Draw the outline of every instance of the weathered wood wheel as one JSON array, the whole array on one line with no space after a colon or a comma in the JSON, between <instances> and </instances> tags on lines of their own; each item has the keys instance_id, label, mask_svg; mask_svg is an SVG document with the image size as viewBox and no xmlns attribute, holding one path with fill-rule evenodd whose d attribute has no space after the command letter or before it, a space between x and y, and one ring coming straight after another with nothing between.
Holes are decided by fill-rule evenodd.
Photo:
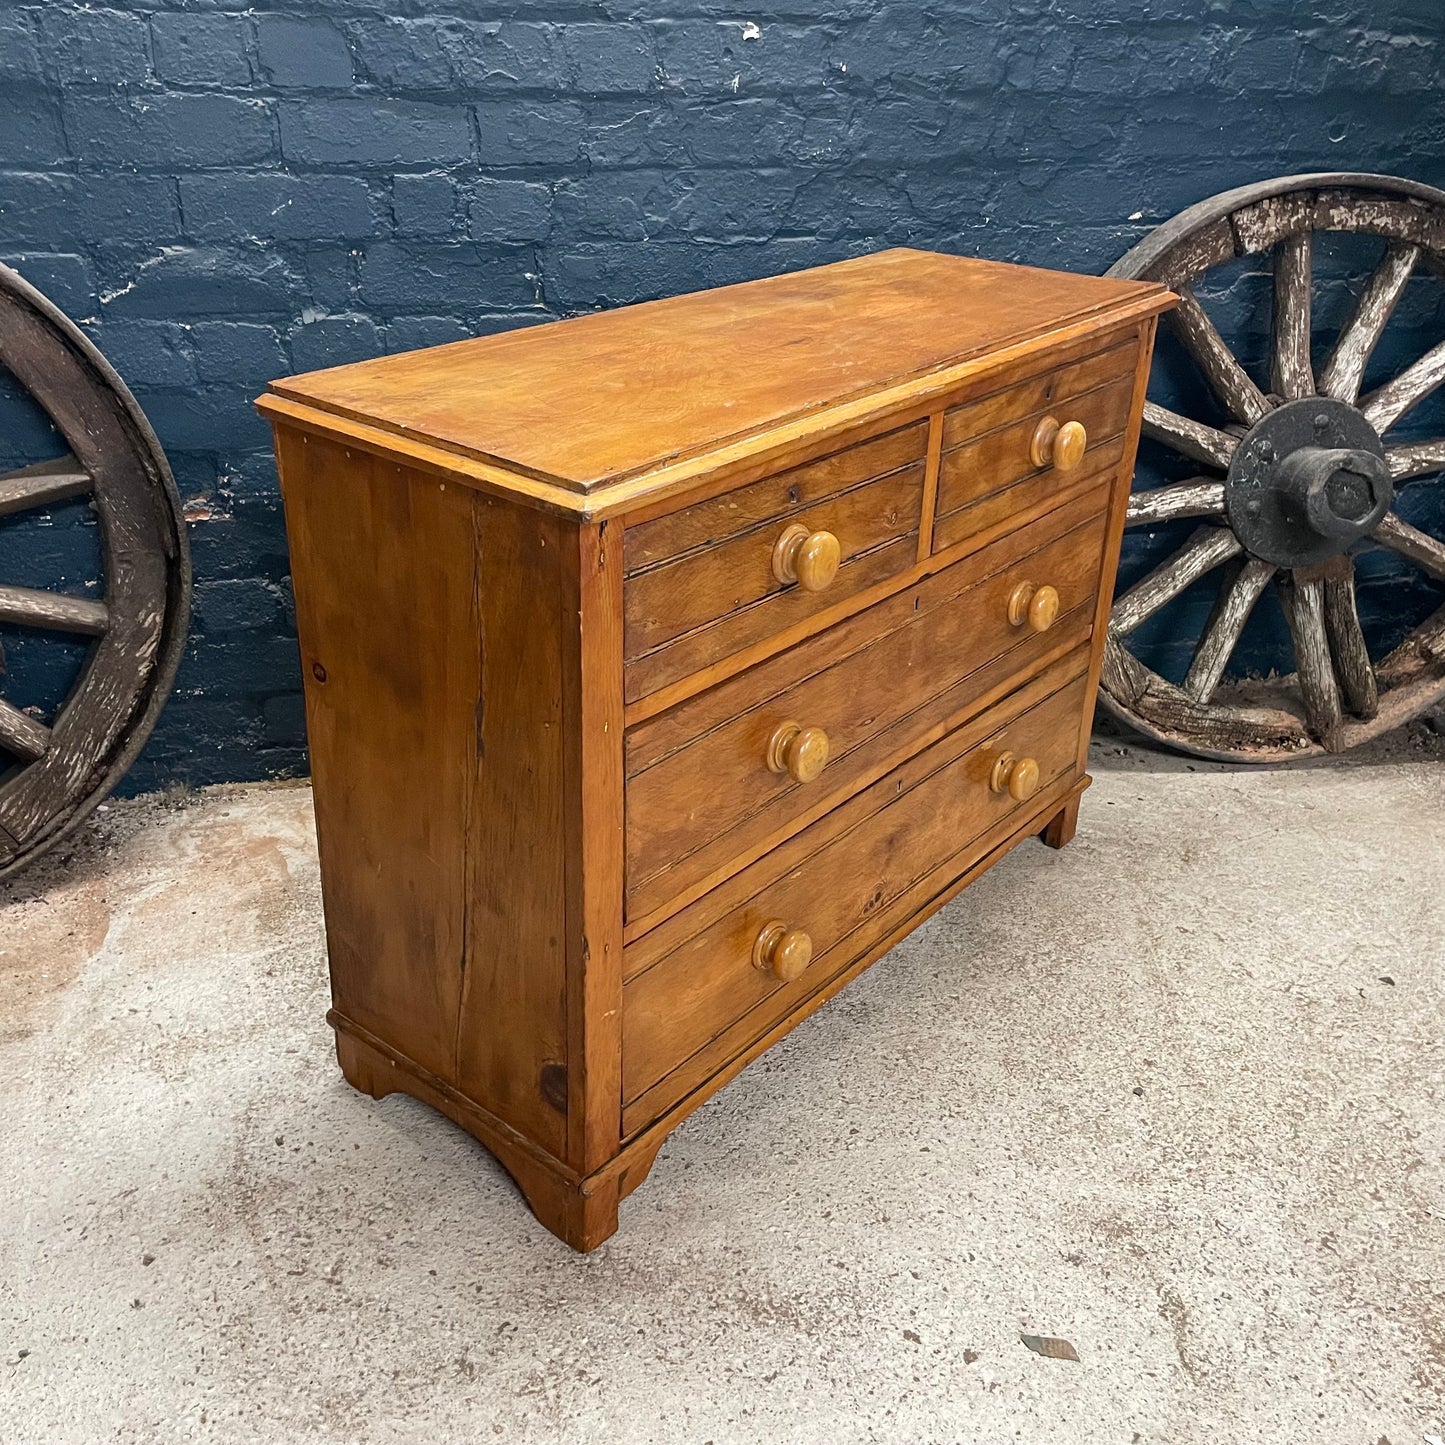
<instances>
[{"instance_id":1,"label":"weathered wood wheel","mask_svg":"<svg viewBox=\"0 0 1445 1445\"><path fill-rule=\"evenodd\" d=\"M1280 178L1223 193L1184 211L1121 258L1109 275L1161 281L1182 297L1168 322L1217 402L1220 416L1209 422L1148 402L1142 431L1188 463L1192 476L1133 494L1126 525L1153 528L1185 518L1201 519L1175 552L1115 597L1102 676L1102 703L1121 720L1154 739L1205 757L1262 762L1349 749L1403 723L1445 697L1445 606L1377 660L1372 659L1358 615L1354 559L1368 548L1386 547L1436 581L1445 581L1445 544L1402 519L1393 505L1397 484L1445 469L1445 437L1389 441L1406 415L1445 380L1445 340L1362 397L1370 358L1411 277L1445 275L1445 193L1413 182L1374 175L1328 173ZM1232 351L1198 299L1215 269L1251 256L1273 264L1268 366L1255 379ZM1312 344L1313 255L1329 232L1372 237L1378 256L1318 371ZM1181 683L1172 683L1143 663L1128 645L1142 624L1218 568L1218 592ZM1295 672L1251 687L1220 685L1252 611L1271 584L1276 587L1293 646Z\"/></svg>"},{"instance_id":2,"label":"weathered wood wheel","mask_svg":"<svg viewBox=\"0 0 1445 1445\"><path fill-rule=\"evenodd\" d=\"M170 689L183 647L189 618L190 566L179 496L159 444L135 400L100 353L66 316L14 272L0 265L0 365L45 413L64 454L0 475L0 519L41 512L86 497L95 518L102 574L100 595L82 596L0 582L0 625L87 640L88 650L67 694L50 712L0 696L0 878L13 873L65 836L108 794L136 758Z\"/></svg>"}]
</instances>

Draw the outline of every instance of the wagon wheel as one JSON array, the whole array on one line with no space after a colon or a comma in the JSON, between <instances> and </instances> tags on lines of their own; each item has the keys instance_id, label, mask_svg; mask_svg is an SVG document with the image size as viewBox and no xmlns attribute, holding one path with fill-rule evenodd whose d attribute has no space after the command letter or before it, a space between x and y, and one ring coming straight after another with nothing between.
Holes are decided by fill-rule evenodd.
<instances>
[{"instance_id":1,"label":"wagon wheel","mask_svg":"<svg viewBox=\"0 0 1445 1445\"><path fill-rule=\"evenodd\" d=\"M1161 281L1182 298L1169 323L1230 421L1219 427L1146 402L1142 432L1186 460L1198 476L1133 494L1125 526L1155 526L1185 517L1202 520L1177 552L1115 598L1106 642L1101 701L1116 717L1157 740L1206 757L1254 762L1344 751L1399 725L1445 697L1445 606L1381 658L1372 660L1358 616L1353 557L1371 546L1386 547L1436 581L1445 581L1445 544L1406 522L1392 508L1397 484L1445 469L1445 438L1391 443L1390 434L1411 409L1445 380L1445 341L1435 346L1385 384L1360 395L1370 357L1412 275L1445 274L1445 192L1391 177L1329 173L1280 178L1223 193L1181 213L1120 259L1109 275ZM1206 274L1236 258L1272 255L1273 295L1268 375L1256 381L1239 362L1195 295ZM1319 369L1311 352L1312 260L1317 236L1334 232L1378 237L1379 259ZM1218 594L1180 686L1141 663L1126 644L1143 622L1218 568ZM1244 700L1216 693L1252 610L1269 586L1276 586L1293 646L1296 672Z\"/></svg>"},{"instance_id":2,"label":"wagon wheel","mask_svg":"<svg viewBox=\"0 0 1445 1445\"><path fill-rule=\"evenodd\" d=\"M0 582L0 624L87 640L87 653L69 693L48 718L0 695L0 878L15 872L71 831L120 780L146 740L174 679L189 619L190 565L179 499L165 456L135 400L101 354L63 314L14 272L0 265L0 363L47 415L64 455L0 475L0 519L87 497L96 520L104 593L85 597Z\"/></svg>"}]
</instances>

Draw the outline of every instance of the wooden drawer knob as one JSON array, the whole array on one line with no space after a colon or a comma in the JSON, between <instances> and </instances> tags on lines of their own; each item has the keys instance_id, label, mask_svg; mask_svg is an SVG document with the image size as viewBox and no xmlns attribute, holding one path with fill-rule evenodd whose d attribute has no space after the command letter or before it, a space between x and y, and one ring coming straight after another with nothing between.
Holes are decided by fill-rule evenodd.
<instances>
[{"instance_id":1,"label":"wooden drawer knob","mask_svg":"<svg viewBox=\"0 0 1445 1445\"><path fill-rule=\"evenodd\" d=\"M753 952L753 964L783 982L789 982L797 978L808 966L812 958L812 941L808 934L800 930L789 928L782 920L773 920L766 924L758 935Z\"/></svg>"},{"instance_id":2,"label":"wooden drawer knob","mask_svg":"<svg viewBox=\"0 0 1445 1445\"><path fill-rule=\"evenodd\" d=\"M1009 597L1007 605L1008 622L1015 627L1027 626L1033 631L1042 633L1048 630L1057 619L1060 607L1060 599L1056 589L1050 585L1037 586L1031 582L1023 581L1015 587Z\"/></svg>"},{"instance_id":3,"label":"wooden drawer knob","mask_svg":"<svg viewBox=\"0 0 1445 1445\"><path fill-rule=\"evenodd\" d=\"M1040 775L1037 761L1029 757L1019 758L1007 751L999 755L994 763L989 782L990 790L996 793L1007 793L1014 801L1025 801L1035 793L1039 785Z\"/></svg>"},{"instance_id":4,"label":"wooden drawer knob","mask_svg":"<svg viewBox=\"0 0 1445 1445\"><path fill-rule=\"evenodd\" d=\"M812 532L800 523L793 523L786 528L775 545L772 558L772 566L775 577L782 584L796 583L806 591L819 592L830 586L837 574L841 560L841 549L837 536L827 531Z\"/></svg>"},{"instance_id":5,"label":"wooden drawer knob","mask_svg":"<svg viewBox=\"0 0 1445 1445\"><path fill-rule=\"evenodd\" d=\"M797 783L810 783L818 777L826 764L829 754L829 741L825 730L815 726L801 727L795 720L779 724L769 739L766 761L770 771L781 774L786 773Z\"/></svg>"},{"instance_id":6,"label":"wooden drawer knob","mask_svg":"<svg viewBox=\"0 0 1445 1445\"><path fill-rule=\"evenodd\" d=\"M1030 447L1030 458L1035 467L1053 466L1058 472L1073 471L1081 462L1087 445L1087 432L1082 424L1073 420L1060 423L1054 416L1045 416L1039 422L1033 435Z\"/></svg>"}]
</instances>

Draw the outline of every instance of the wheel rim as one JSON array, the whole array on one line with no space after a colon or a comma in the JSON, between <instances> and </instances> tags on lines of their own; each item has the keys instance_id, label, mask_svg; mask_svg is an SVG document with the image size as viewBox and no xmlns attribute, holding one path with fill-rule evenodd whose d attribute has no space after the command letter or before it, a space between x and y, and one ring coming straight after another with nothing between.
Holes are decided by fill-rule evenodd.
<instances>
[{"instance_id":1,"label":"wheel rim","mask_svg":"<svg viewBox=\"0 0 1445 1445\"><path fill-rule=\"evenodd\" d=\"M1389 381L1361 396L1366 367L1412 275L1445 274L1445 193L1409 181L1371 175L1323 174L1279 178L1218 195L1181 213L1121 258L1109 275L1160 281L1181 295L1168 322L1228 421L1220 427L1148 401L1142 431L1194 466L1198 475L1132 494L1126 526L1142 528L1194 517L1200 523L1178 551L1115 597L1101 678L1101 701L1116 717L1157 740L1199 755L1233 761L1268 761L1346 750L1405 722L1445 696L1445 606L1379 659L1371 659L1357 612L1354 558L1363 548L1380 545L1445 583L1445 544L1401 519L1391 504L1396 486L1445 469L1445 437L1392 443L1391 432L1445 380L1445 342L1439 343ZM1236 357L1194 293L1206 274L1240 258L1266 256L1273 265L1268 377L1257 380ZM1378 237L1382 252L1322 366L1312 356L1313 258L1318 236L1342 233ZM1280 595L1297 669L1249 702L1219 695L1226 668L1257 602L1272 585ZM1146 621L1215 571L1221 573L1218 593L1181 684L1171 683L1136 657L1128 642Z\"/></svg>"},{"instance_id":2,"label":"wheel rim","mask_svg":"<svg viewBox=\"0 0 1445 1445\"><path fill-rule=\"evenodd\" d=\"M5 678L0 681L0 878L13 873L66 836L110 792L140 752L174 680L189 621L190 565L179 497L160 445L131 394L95 347L62 313L14 272L0 265L0 363L46 414L67 451L54 459L0 474L0 525L80 497L88 498L96 521L104 593L98 597L8 585L0 578L0 620L10 626L88 641L88 651L70 690L48 718L5 697Z\"/></svg>"}]
</instances>

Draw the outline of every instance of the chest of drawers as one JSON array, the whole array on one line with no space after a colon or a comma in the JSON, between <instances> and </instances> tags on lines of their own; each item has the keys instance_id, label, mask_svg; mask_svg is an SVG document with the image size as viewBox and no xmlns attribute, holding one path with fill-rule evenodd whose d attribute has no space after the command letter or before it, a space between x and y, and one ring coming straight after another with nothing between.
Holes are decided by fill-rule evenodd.
<instances>
[{"instance_id":1,"label":"chest of drawers","mask_svg":"<svg viewBox=\"0 0 1445 1445\"><path fill-rule=\"evenodd\" d=\"M1174 299L1162 288L897 249L819 269L279 381L258 404L273 423L287 514L305 688L338 1053L346 1078L373 1097L404 1090L447 1114L496 1154L547 1228L584 1251L605 1240L669 1131L705 1098L1022 839L1064 845L1074 830L1102 644L1156 318Z\"/></svg>"}]
</instances>

